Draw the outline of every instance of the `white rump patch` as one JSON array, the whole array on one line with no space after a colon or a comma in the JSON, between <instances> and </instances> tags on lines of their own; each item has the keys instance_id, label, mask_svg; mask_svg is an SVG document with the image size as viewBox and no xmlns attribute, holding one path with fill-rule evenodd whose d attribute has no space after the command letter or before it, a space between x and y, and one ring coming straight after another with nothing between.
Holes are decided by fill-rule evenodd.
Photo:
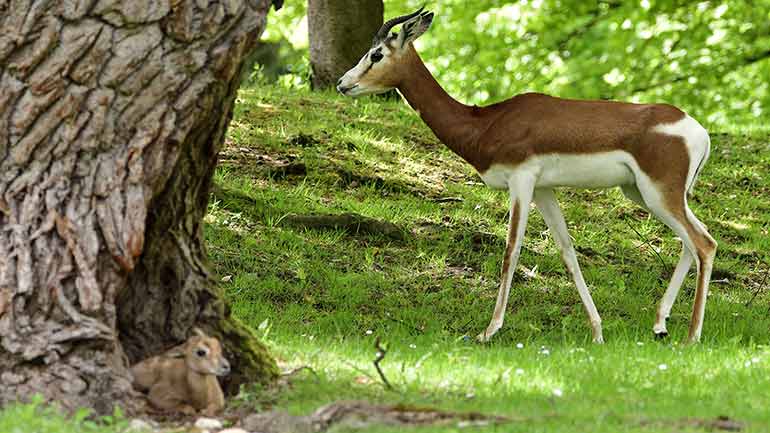
<instances>
[{"instance_id":1,"label":"white rump patch","mask_svg":"<svg viewBox=\"0 0 770 433\"><path fill-rule=\"evenodd\" d=\"M691 188L698 169L707 160L710 150L710 139L708 133L705 128L689 115L685 115L681 120L671 123L656 125L652 131L664 134L682 137L685 142L690 161L687 180L688 190Z\"/></svg>"},{"instance_id":2,"label":"white rump patch","mask_svg":"<svg viewBox=\"0 0 770 433\"><path fill-rule=\"evenodd\" d=\"M683 137L689 147L702 145L709 140L707 131L694 119L688 115L685 115L685 117L676 122L656 125L653 129L654 132L662 133L668 135Z\"/></svg>"}]
</instances>

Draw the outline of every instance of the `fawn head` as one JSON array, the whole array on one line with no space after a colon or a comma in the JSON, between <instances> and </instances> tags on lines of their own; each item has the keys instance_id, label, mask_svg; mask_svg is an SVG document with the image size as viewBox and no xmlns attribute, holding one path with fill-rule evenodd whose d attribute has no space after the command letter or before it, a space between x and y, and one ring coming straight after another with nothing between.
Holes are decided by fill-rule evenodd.
<instances>
[{"instance_id":1,"label":"fawn head","mask_svg":"<svg viewBox=\"0 0 770 433\"><path fill-rule=\"evenodd\" d=\"M223 354L220 342L217 338L210 337L198 328L193 328L194 335L189 338L184 345L180 347L181 350L173 355L174 356L185 358L186 365L191 370L197 373L206 375L210 374L220 376L228 375L230 371L230 364Z\"/></svg>"}]
</instances>

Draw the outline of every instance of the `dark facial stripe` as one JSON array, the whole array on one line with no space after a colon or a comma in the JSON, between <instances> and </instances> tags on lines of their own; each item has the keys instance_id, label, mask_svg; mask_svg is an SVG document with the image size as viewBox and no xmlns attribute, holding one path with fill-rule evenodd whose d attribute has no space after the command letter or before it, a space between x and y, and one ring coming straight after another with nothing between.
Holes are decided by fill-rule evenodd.
<instances>
[{"instance_id":1,"label":"dark facial stripe","mask_svg":"<svg viewBox=\"0 0 770 433\"><path fill-rule=\"evenodd\" d=\"M370 52L367 56L369 59L370 63L369 65L362 75L363 76L373 67L374 63L374 62L371 61L371 54ZM372 51L375 52L381 53L381 48L377 48L379 49Z\"/></svg>"}]
</instances>

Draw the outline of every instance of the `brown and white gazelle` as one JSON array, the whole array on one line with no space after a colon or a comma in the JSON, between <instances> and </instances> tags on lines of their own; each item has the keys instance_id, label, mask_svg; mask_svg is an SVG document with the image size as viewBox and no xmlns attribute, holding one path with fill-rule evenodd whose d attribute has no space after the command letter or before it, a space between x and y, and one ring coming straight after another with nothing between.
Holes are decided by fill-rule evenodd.
<instances>
[{"instance_id":1,"label":"brown and white gazelle","mask_svg":"<svg viewBox=\"0 0 770 433\"><path fill-rule=\"evenodd\" d=\"M387 21L375 35L373 46L356 65L338 80L337 89L345 95L354 96L377 93L397 88L439 139L455 153L474 166L489 187L509 190L511 206L507 245L502 267L502 279L492 320L479 339L486 342L502 326L513 273L518 259L531 202L535 202L557 244L589 317L595 342L603 342L601 320L582 275L566 224L553 192L555 186L603 188L619 186L627 197L645 208L673 230L683 243L681 257L658 308L653 331L659 337L667 335L666 320L682 283L694 260L697 271L697 285L688 341L697 342L700 338L711 271L717 244L687 206L687 195L709 156L710 140L707 132L698 122L676 107L660 104L636 104L606 101L568 100L535 93L526 93L487 107L467 106L455 100L445 92L429 72L411 43L431 26L433 13L419 11ZM390 34L391 28L402 23L401 32Z\"/></svg>"}]
</instances>

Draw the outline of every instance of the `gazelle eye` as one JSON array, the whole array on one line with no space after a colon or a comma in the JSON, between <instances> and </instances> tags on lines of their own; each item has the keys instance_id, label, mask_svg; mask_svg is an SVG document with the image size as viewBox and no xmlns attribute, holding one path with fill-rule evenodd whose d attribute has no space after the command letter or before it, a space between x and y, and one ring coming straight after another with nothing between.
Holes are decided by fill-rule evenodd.
<instances>
[{"instance_id":1,"label":"gazelle eye","mask_svg":"<svg viewBox=\"0 0 770 433\"><path fill-rule=\"evenodd\" d=\"M206 351L202 349L198 349L196 352L196 355L199 357L205 357L206 355Z\"/></svg>"},{"instance_id":2,"label":"gazelle eye","mask_svg":"<svg viewBox=\"0 0 770 433\"><path fill-rule=\"evenodd\" d=\"M376 63L383 59L383 54L379 51L375 51L370 56L372 63Z\"/></svg>"}]
</instances>

